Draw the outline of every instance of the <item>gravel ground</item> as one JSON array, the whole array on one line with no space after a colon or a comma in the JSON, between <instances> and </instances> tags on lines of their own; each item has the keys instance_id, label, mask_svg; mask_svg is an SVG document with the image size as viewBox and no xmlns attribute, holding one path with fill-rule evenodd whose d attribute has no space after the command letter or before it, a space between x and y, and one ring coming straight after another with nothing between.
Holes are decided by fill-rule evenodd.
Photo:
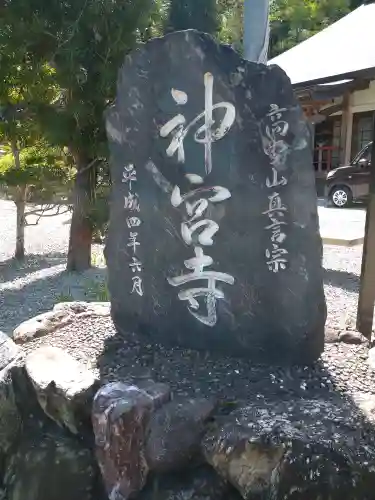
<instances>
[{"instance_id":1,"label":"gravel ground","mask_svg":"<svg viewBox=\"0 0 375 500\"><path fill-rule=\"evenodd\" d=\"M340 327L349 326L354 327L356 319L360 274L361 270L362 250L362 245L356 247L350 248L331 246L324 246L324 253L323 264L325 271L325 292L328 312L327 325Z\"/></svg>"},{"instance_id":2,"label":"gravel ground","mask_svg":"<svg viewBox=\"0 0 375 500\"><path fill-rule=\"evenodd\" d=\"M25 236L27 259L20 265L12 259L14 251L16 229L15 224L15 208L12 202L0 200L0 330L10 334L19 323L36 315L52 308L55 303L64 300L94 300L100 290L100 284L105 282L105 275L104 262L101 246L95 245L93 249L93 261L98 267L80 275L66 272L66 255L68 246L69 230L69 214L42 219L37 226L26 227Z\"/></svg>"},{"instance_id":3,"label":"gravel ground","mask_svg":"<svg viewBox=\"0 0 375 500\"><path fill-rule=\"evenodd\" d=\"M347 401L369 400L373 394L375 403L375 374L367 364L367 355L368 349L367 345L328 344L322 357L314 366L285 368L251 363L244 359L235 359L178 348L165 348L159 345L148 345L140 342L136 335L129 334L124 338L117 335L110 318L97 317L76 319L74 323L64 327L48 337L34 340L23 345L27 352L44 345L52 345L69 351L75 358L96 371L103 382L120 379L126 380L130 382L142 379L151 379L169 384L175 394L189 396L216 397L228 408L255 398L287 398L330 399L338 397Z\"/></svg>"}]
</instances>

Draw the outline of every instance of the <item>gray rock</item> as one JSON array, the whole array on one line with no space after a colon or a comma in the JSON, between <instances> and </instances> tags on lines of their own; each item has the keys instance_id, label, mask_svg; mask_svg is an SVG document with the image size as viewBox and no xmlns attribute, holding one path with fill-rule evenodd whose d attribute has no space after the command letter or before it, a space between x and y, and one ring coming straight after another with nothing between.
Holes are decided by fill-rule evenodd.
<instances>
[{"instance_id":1,"label":"gray rock","mask_svg":"<svg viewBox=\"0 0 375 500\"><path fill-rule=\"evenodd\" d=\"M74 321L75 318L95 316L110 316L110 302L93 302L75 301L73 302L64 302L56 304L52 310L38 315L21 323L13 332L13 339L16 343L21 344L25 343L35 338L41 337L53 332L58 329L63 327Z\"/></svg>"},{"instance_id":2,"label":"gray rock","mask_svg":"<svg viewBox=\"0 0 375 500\"><path fill-rule=\"evenodd\" d=\"M150 343L173 344L206 351L222 350L227 354L287 363L292 361L302 363L317 359L323 350L326 313L321 262L322 246L318 226L316 191L308 128L288 78L280 68L247 62L227 46L218 45L212 37L193 31L175 33L151 41L128 56L119 74L116 104L107 113L107 132L111 149L112 196L109 233L105 250L114 323L120 332L138 332Z\"/></svg>"},{"instance_id":3,"label":"gray rock","mask_svg":"<svg viewBox=\"0 0 375 500\"><path fill-rule=\"evenodd\" d=\"M92 420L95 437L97 459L101 470L108 497L115 500L126 500L141 491L145 485L149 469L145 456L145 445L146 429L151 413L170 398L169 388L163 384L157 384L150 381L136 386L120 382L109 383L101 388L95 395L92 412Z\"/></svg>"},{"instance_id":4,"label":"gray rock","mask_svg":"<svg viewBox=\"0 0 375 500\"><path fill-rule=\"evenodd\" d=\"M368 342L368 340L362 335L359 332L348 330L340 333L339 337L339 341L344 343L356 345Z\"/></svg>"},{"instance_id":5,"label":"gray rock","mask_svg":"<svg viewBox=\"0 0 375 500\"><path fill-rule=\"evenodd\" d=\"M22 427L22 421L20 413L17 406L12 380L12 376L10 366L0 371L0 476L2 473L2 463L4 458L15 444L18 441Z\"/></svg>"},{"instance_id":6,"label":"gray rock","mask_svg":"<svg viewBox=\"0 0 375 500\"><path fill-rule=\"evenodd\" d=\"M200 450L200 443L203 436L206 421L213 413L215 406L212 402L205 399L188 399L180 398L166 404L156 411L151 417L147 432L146 451L146 460L151 470L161 472L178 469L189 463Z\"/></svg>"},{"instance_id":7,"label":"gray rock","mask_svg":"<svg viewBox=\"0 0 375 500\"><path fill-rule=\"evenodd\" d=\"M45 413L41 407L38 401L35 389L25 369L25 360L21 359L11 365L10 369L15 399L24 427L30 427L34 429L41 429L43 426L47 418Z\"/></svg>"},{"instance_id":8,"label":"gray rock","mask_svg":"<svg viewBox=\"0 0 375 500\"><path fill-rule=\"evenodd\" d=\"M95 491L97 476L96 465L90 450L83 448L79 441L72 437L68 437L58 433L29 435L21 443L17 450L9 461L4 480L4 486L7 500L96 500Z\"/></svg>"},{"instance_id":9,"label":"gray rock","mask_svg":"<svg viewBox=\"0 0 375 500\"><path fill-rule=\"evenodd\" d=\"M237 411L226 417L204 438L203 449L206 458L222 477L230 481L238 490L245 500L252 500L256 498L271 498L275 500L305 500L309 499L352 500L372 500L375 483L375 440L373 435L366 434L366 424L356 416L355 409L343 401L303 400L291 400L283 402L272 401L266 402L259 401L255 404Z\"/></svg>"},{"instance_id":10,"label":"gray rock","mask_svg":"<svg viewBox=\"0 0 375 500\"><path fill-rule=\"evenodd\" d=\"M340 332L338 329L332 328L326 328L325 331L325 343L330 344L336 343L339 342L339 338Z\"/></svg>"},{"instance_id":11,"label":"gray rock","mask_svg":"<svg viewBox=\"0 0 375 500\"><path fill-rule=\"evenodd\" d=\"M22 352L20 348L4 333L0 331L0 370L4 369L8 365L13 362L16 358L20 356Z\"/></svg>"},{"instance_id":12,"label":"gray rock","mask_svg":"<svg viewBox=\"0 0 375 500\"><path fill-rule=\"evenodd\" d=\"M36 338L44 336L72 322L74 318L72 314L63 310L58 310L56 311L50 311L40 314L35 317L21 323L13 332L13 339L17 344L22 344Z\"/></svg>"},{"instance_id":13,"label":"gray rock","mask_svg":"<svg viewBox=\"0 0 375 500\"><path fill-rule=\"evenodd\" d=\"M27 355L25 365L27 373L32 383L39 402L45 413L59 425L65 427L75 434L79 433L90 421L92 401L97 387L97 381L93 372L84 366L62 349L48 346L43 346Z\"/></svg>"}]
</instances>

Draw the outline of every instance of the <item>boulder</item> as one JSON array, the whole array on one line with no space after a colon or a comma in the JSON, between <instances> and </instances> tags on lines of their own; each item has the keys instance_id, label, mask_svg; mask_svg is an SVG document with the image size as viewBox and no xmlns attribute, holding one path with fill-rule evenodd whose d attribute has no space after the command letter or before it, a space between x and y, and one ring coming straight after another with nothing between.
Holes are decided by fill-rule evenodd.
<instances>
[{"instance_id":1,"label":"boulder","mask_svg":"<svg viewBox=\"0 0 375 500\"><path fill-rule=\"evenodd\" d=\"M43 313L35 317L21 323L13 332L13 339L16 343L21 344L25 343L35 338L44 336L72 322L74 317L71 313L64 310L57 310Z\"/></svg>"},{"instance_id":2,"label":"boulder","mask_svg":"<svg viewBox=\"0 0 375 500\"><path fill-rule=\"evenodd\" d=\"M4 333L0 331L0 371L6 367L11 363L17 358L22 355L21 349L15 344L11 338Z\"/></svg>"},{"instance_id":3,"label":"boulder","mask_svg":"<svg viewBox=\"0 0 375 500\"><path fill-rule=\"evenodd\" d=\"M138 385L131 385L124 382L113 382L102 387L95 395L92 412L92 420L95 437L96 450L97 458L109 499L120 500L125 500L142 490L145 484L149 470L145 455L145 448L146 429L153 411L169 400L170 392L168 386L149 381Z\"/></svg>"},{"instance_id":4,"label":"boulder","mask_svg":"<svg viewBox=\"0 0 375 500\"><path fill-rule=\"evenodd\" d=\"M39 434L25 436L25 438L8 462L4 482L5 495L6 500L97 500L96 494L97 478L97 468L91 451L83 447L77 439L64 435L58 431L53 433Z\"/></svg>"},{"instance_id":5,"label":"boulder","mask_svg":"<svg viewBox=\"0 0 375 500\"><path fill-rule=\"evenodd\" d=\"M360 419L354 407L342 400L332 401L320 400L258 401L252 405L232 413L217 424L217 428L210 431L203 441L203 452L207 460L221 476L231 482L237 489L245 500L268 498L275 500L372 500L375 486L375 442L373 431L366 433L370 428Z\"/></svg>"},{"instance_id":6,"label":"boulder","mask_svg":"<svg viewBox=\"0 0 375 500\"><path fill-rule=\"evenodd\" d=\"M25 343L35 338L44 336L70 323L77 317L106 316L110 315L110 302L91 302L75 301L73 302L64 302L56 304L52 310L38 315L21 323L13 332L13 340L19 344Z\"/></svg>"},{"instance_id":7,"label":"boulder","mask_svg":"<svg viewBox=\"0 0 375 500\"><path fill-rule=\"evenodd\" d=\"M42 429L43 425L47 418L45 413L39 403L37 397L34 387L26 371L24 358L15 363L10 368L11 375L15 399L24 427L35 429Z\"/></svg>"},{"instance_id":8,"label":"boulder","mask_svg":"<svg viewBox=\"0 0 375 500\"><path fill-rule=\"evenodd\" d=\"M22 350L5 334L0 331L0 478L3 478L4 469L4 461L10 451L18 441L22 428L22 417L17 404L12 375L12 369L18 364L22 364Z\"/></svg>"},{"instance_id":9,"label":"boulder","mask_svg":"<svg viewBox=\"0 0 375 500\"><path fill-rule=\"evenodd\" d=\"M200 444L204 431L206 422L212 414L215 408L214 402L204 399L189 399L179 398L166 404L156 411L151 417L147 432L146 449L146 455L147 463L151 470L161 472L178 469L184 467L200 450Z\"/></svg>"},{"instance_id":10,"label":"boulder","mask_svg":"<svg viewBox=\"0 0 375 500\"><path fill-rule=\"evenodd\" d=\"M362 344L368 342L368 338L367 340L362 334L353 330L346 330L342 332L341 332L339 336L339 341L347 344L351 344L355 345Z\"/></svg>"},{"instance_id":11,"label":"boulder","mask_svg":"<svg viewBox=\"0 0 375 500\"><path fill-rule=\"evenodd\" d=\"M91 408L92 401L97 387L97 381L94 373L76 360L68 353L60 348L45 346L39 348L27 355L25 365L27 373L32 383L39 402L45 413L58 424L68 429L73 433L77 434L90 424Z\"/></svg>"},{"instance_id":12,"label":"boulder","mask_svg":"<svg viewBox=\"0 0 375 500\"><path fill-rule=\"evenodd\" d=\"M120 333L135 332L147 343L181 346L206 352L220 351L228 355L243 356L254 361L303 364L315 361L323 351L326 311L321 260L322 246L318 225L317 200L311 150L311 134L288 77L279 67L246 61L228 46L220 45L211 36L192 30L172 33L150 41L128 54L119 72L116 101L107 111L106 127L111 153L111 178L112 182L109 230L105 249L113 320Z\"/></svg>"},{"instance_id":13,"label":"boulder","mask_svg":"<svg viewBox=\"0 0 375 500\"><path fill-rule=\"evenodd\" d=\"M3 472L2 467L3 461L5 457L18 441L22 428L22 420L21 415L17 406L12 380L11 369L8 367L0 371L0 477Z\"/></svg>"}]
</instances>

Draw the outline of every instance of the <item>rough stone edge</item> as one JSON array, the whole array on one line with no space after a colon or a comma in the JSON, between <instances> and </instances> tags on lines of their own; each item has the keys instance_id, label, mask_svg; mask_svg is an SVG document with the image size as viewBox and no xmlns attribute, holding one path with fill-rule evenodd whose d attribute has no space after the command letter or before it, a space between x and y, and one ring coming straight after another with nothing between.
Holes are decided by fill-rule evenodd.
<instances>
[{"instance_id":1,"label":"rough stone edge","mask_svg":"<svg viewBox=\"0 0 375 500\"><path fill-rule=\"evenodd\" d=\"M111 314L111 307L110 302L99 302L74 301L70 302L62 302L55 304L53 308L20 323L13 331L9 338L13 340L16 344L24 344L32 340L46 336L62 328L76 319L90 317L109 317ZM60 320L57 319L60 314L61 316ZM56 316L52 315L56 312ZM67 314L63 315L64 311Z\"/></svg>"}]
</instances>

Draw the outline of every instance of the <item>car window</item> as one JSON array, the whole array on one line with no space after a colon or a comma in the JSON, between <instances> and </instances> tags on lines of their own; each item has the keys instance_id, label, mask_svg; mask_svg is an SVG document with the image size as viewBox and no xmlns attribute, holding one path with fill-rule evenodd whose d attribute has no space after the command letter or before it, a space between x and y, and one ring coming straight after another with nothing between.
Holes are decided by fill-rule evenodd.
<instances>
[{"instance_id":1,"label":"car window","mask_svg":"<svg viewBox=\"0 0 375 500\"><path fill-rule=\"evenodd\" d=\"M351 163L353 165L357 164L358 162L366 152L371 151L372 143L368 143L362 150L357 153L357 154L353 159Z\"/></svg>"},{"instance_id":2,"label":"car window","mask_svg":"<svg viewBox=\"0 0 375 500\"><path fill-rule=\"evenodd\" d=\"M367 168L370 165L371 161L371 155L372 149L370 146L366 148L358 159L358 163L359 162L362 160L366 160L367 162L367 164L362 165L363 168Z\"/></svg>"}]
</instances>

